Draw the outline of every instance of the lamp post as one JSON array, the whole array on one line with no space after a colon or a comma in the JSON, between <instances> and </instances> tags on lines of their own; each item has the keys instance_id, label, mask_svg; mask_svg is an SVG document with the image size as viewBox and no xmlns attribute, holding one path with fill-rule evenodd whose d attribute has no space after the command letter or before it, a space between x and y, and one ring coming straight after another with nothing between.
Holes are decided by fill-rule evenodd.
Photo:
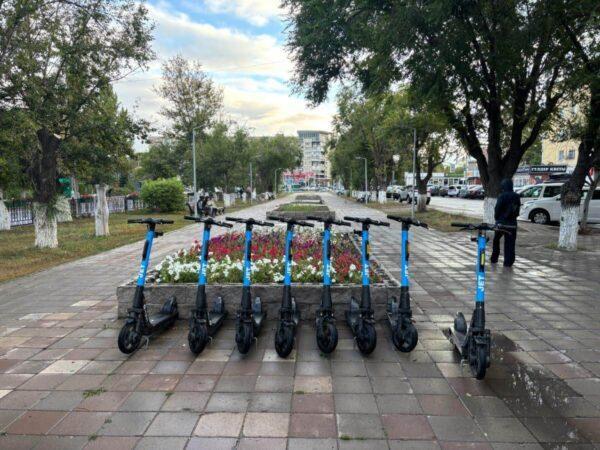
<instances>
[{"instance_id":1,"label":"lamp post","mask_svg":"<svg viewBox=\"0 0 600 450\"><path fill-rule=\"evenodd\" d=\"M197 127L192 129L192 151L193 173L193 178L194 200L194 215L196 216L198 215L197 206L198 199L197 196L197 186L196 163L196 138L195 140L196 134L196 130L200 127Z\"/></svg>"},{"instance_id":2,"label":"lamp post","mask_svg":"<svg viewBox=\"0 0 600 450\"><path fill-rule=\"evenodd\" d=\"M277 195L277 188L278 180L277 173L279 170L283 170L280 168L276 168L278 169L275 169L274 189L275 198Z\"/></svg>"},{"instance_id":3,"label":"lamp post","mask_svg":"<svg viewBox=\"0 0 600 450\"><path fill-rule=\"evenodd\" d=\"M365 204L368 203L368 186L367 167L367 158L365 157L355 157L355 159L360 159L364 160L364 172L365 180Z\"/></svg>"},{"instance_id":4,"label":"lamp post","mask_svg":"<svg viewBox=\"0 0 600 450\"><path fill-rule=\"evenodd\" d=\"M417 132L416 128L413 128L413 173L412 194L411 198L412 202L411 207L411 218L414 219L415 215L415 210L416 202L415 195L416 173L416 148Z\"/></svg>"},{"instance_id":5,"label":"lamp post","mask_svg":"<svg viewBox=\"0 0 600 450\"><path fill-rule=\"evenodd\" d=\"M399 163L400 157L398 154L394 154L393 156L393 160L394 164L392 171L392 185L396 184L395 183L395 169L398 163Z\"/></svg>"},{"instance_id":6,"label":"lamp post","mask_svg":"<svg viewBox=\"0 0 600 450\"><path fill-rule=\"evenodd\" d=\"M253 179L252 168L252 164L250 161L249 165L249 169L250 185L250 204L252 204L253 185Z\"/></svg>"}]
</instances>

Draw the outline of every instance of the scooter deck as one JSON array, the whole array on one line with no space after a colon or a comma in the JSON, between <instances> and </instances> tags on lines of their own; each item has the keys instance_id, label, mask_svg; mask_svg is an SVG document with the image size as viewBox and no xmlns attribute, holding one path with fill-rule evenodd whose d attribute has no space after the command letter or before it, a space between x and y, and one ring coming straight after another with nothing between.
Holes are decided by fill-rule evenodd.
<instances>
[{"instance_id":1,"label":"scooter deck","mask_svg":"<svg viewBox=\"0 0 600 450\"><path fill-rule=\"evenodd\" d=\"M449 334L448 338L452 343L463 359L467 358L468 355L465 354L465 344L467 340L467 333L462 333L457 331L452 327L448 329Z\"/></svg>"},{"instance_id":2,"label":"scooter deck","mask_svg":"<svg viewBox=\"0 0 600 450\"><path fill-rule=\"evenodd\" d=\"M226 310L225 312L208 312L208 318L209 334L212 335L218 330L228 314Z\"/></svg>"},{"instance_id":3,"label":"scooter deck","mask_svg":"<svg viewBox=\"0 0 600 450\"><path fill-rule=\"evenodd\" d=\"M161 328L169 326L173 324L177 318L177 314L170 314L158 313L149 317L149 322L150 326L154 329Z\"/></svg>"}]
</instances>

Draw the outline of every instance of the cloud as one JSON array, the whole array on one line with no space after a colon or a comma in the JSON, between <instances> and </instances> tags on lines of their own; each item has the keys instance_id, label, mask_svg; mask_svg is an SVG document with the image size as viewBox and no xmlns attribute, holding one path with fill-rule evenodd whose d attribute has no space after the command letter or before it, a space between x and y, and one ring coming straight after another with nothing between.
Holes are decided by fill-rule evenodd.
<instances>
[{"instance_id":1,"label":"cloud","mask_svg":"<svg viewBox=\"0 0 600 450\"><path fill-rule=\"evenodd\" d=\"M317 108L310 109L304 100L291 95L288 81L292 65L285 51L274 36L263 34L254 35L227 28L193 21L188 15L172 9L168 3L148 5L150 15L156 24L154 46L158 59L152 63L148 71L134 75L116 84L115 89L122 104L130 110L135 110L136 115L148 120L159 129L165 129L169 123L158 113L164 102L152 89L160 80L160 64L177 53L186 58L199 60L217 84L224 88L224 114L251 128L252 135L268 135L282 132L289 135L295 135L297 129L330 129L335 108L332 103L325 103Z\"/></svg>"},{"instance_id":2,"label":"cloud","mask_svg":"<svg viewBox=\"0 0 600 450\"><path fill-rule=\"evenodd\" d=\"M280 0L206 0L205 4L211 12L222 13L232 13L255 26L261 27L265 25L271 20L276 19L281 15L282 11L280 8Z\"/></svg>"},{"instance_id":3,"label":"cloud","mask_svg":"<svg viewBox=\"0 0 600 450\"><path fill-rule=\"evenodd\" d=\"M266 75L281 78L287 78L291 72L292 65L285 50L277 41L276 37L266 34L249 35L226 27L216 27L210 24L195 22L187 14L177 11L171 11L162 3L158 5L148 5L150 15L156 24L154 47L160 57L169 57L181 52L186 57L200 60L207 70L217 72L256 74Z\"/></svg>"}]
</instances>

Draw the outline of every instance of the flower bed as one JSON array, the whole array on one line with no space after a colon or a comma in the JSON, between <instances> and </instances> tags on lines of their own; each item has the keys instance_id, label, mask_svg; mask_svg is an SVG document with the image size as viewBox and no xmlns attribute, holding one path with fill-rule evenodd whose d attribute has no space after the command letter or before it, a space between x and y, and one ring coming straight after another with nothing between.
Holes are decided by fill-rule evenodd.
<instances>
[{"instance_id":1,"label":"flower bed","mask_svg":"<svg viewBox=\"0 0 600 450\"><path fill-rule=\"evenodd\" d=\"M233 232L211 238L207 274L209 284L240 283L242 278L244 243L244 234L240 232ZM253 283L281 283L283 279L285 232L276 230L268 232L254 232L252 245L253 263L251 278ZM319 232L309 232L303 231L295 234L293 245L292 278L294 282L305 283L322 283L322 263L321 259L322 245ZM347 233L334 233L332 237L332 282L338 284L357 284L361 282L361 254ZM166 257L156 268L157 272L156 283L197 283L199 264L198 258L202 244L195 240L191 248ZM373 261L371 267L372 282L377 283L382 281Z\"/></svg>"}]
</instances>

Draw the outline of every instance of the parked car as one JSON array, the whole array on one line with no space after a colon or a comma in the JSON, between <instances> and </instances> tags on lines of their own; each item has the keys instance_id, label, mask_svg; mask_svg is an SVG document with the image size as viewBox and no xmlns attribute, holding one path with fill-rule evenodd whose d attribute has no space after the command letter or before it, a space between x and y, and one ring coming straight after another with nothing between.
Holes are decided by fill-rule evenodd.
<instances>
[{"instance_id":1,"label":"parked car","mask_svg":"<svg viewBox=\"0 0 600 450\"><path fill-rule=\"evenodd\" d=\"M407 193L407 202L410 203L412 202L412 186L411 188ZM429 188L427 190L427 198L426 202L427 206L430 202L431 200L431 192ZM418 201L420 195L416 189L415 191L415 197L417 200Z\"/></svg>"},{"instance_id":2,"label":"parked car","mask_svg":"<svg viewBox=\"0 0 600 450\"><path fill-rule=\"evenodd\" d=\"M448 187L446 186L440 186L439 191L439 195L442 197L446 197L448 194Z\"/></svg>"},{"instance_id":3,"label":"parked car","mask_svg":"<svg viewBox=\"0 0 600 450\"><path fill-rule=\"evenodd\" d=\"M469 198L468 195L471 186L467 185L464 185L460 186L457 197L462 198Z\"/></svg>"},{"instance_id":4,"label":"parked car","mask_svg":"<svg viewBox=\"0 0 600 450\"><path fill-rule=\"evenodd\" d=\"M467 199L468 198L473 199L484 199L485 195L485 192L482 185L478 185L476 186L469 190Z\"/></svg>"},{"instance_id":5,"label":"parked car","mask_svg":"<svg viewBox=\"0 0 600 450\"><path fill-rule=\"evenodd\" d=\"M551 192L552 190L547 191L544 187L542 196L539 196L537 199L529 200L522 205L519 218L525 220L529 220L534 223L542 224L546 224L559 221L561 212L560 193L550 197L543 195L546 192ZM590 202L588 217L588 223L600 223L600 189L596 189ZM580 208L580 216L583 211L583 201L589 189L584 188L581 199Z\"/></svg>"},{"instance_id":6,"label":"parked car","mask_svg":"<svg viewBox=\"0 0 600 450\"><path fill-rule=\"evenodd\" d=\"M431 196L436 196L440 195L440 188L442 188L438 185L432 185L430 188Z\"/></svg>"},{"instance_id":7,"label":"parked car","mask_svg":"<svg viewBox=\"0 0 600 450\"><path fill-rule=\"evenodd\" d=\"M451 185L452 186L448 186L447 196L450 197L457 197L459 192L459 188L457 186Z\"/></svg>"},{"instance_id":8,"label":"parked car","mask_svg":"<svg viewBox=\"0 0 600 450\"><path fill-rule=\"evenodd\" d=\"M560 194L562 187L563 183L555 183L545 183L534 185L529 186L519 191L518 193L521 198L521 203L522 205L529 201L542 198L551 198L555 196Z\"/></svg>"}]
</instances>

